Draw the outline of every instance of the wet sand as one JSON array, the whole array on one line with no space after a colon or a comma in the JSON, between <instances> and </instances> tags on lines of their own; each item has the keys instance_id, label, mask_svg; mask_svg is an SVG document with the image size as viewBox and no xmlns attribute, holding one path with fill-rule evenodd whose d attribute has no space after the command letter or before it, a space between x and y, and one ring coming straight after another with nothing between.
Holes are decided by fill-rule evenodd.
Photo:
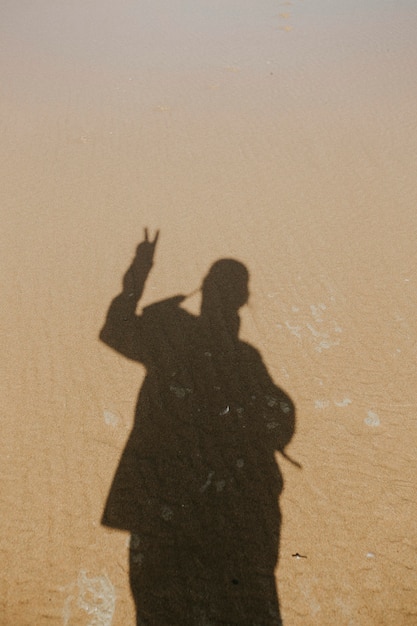
<instances>
[{"instance_id":1,"label":"wet sand","mask_svg":"<svg viewBox=\"0 0 417 626\"><path fill-rule=\"evenodd\" d=\"M240 260L250 270L250 302L241 311L241 338L257 348L275 383L291 397L296 407L296 432L286 452L303 467L278 459L284 479L280 557L276 575L284 626L410 626L416 623L416 403L416 138L416 7L410 2L274 1L213 3L204 1L80 2L59 5L46 1L6 7L1 24L2 233L3 303L1 321L4 362L0 467L2 481L1 554L0 624L22 626L35 624L109 626L134 624L134 609L128 586L128 535L99 524L112 480L133 423L134 407L145 370L99 342L99 331L145 228L161 229L155 262L144 292L143 305L198 288L212 263L223 256ZM187 307L197 313L196 298Z\"/></svg>"}]
</instances>

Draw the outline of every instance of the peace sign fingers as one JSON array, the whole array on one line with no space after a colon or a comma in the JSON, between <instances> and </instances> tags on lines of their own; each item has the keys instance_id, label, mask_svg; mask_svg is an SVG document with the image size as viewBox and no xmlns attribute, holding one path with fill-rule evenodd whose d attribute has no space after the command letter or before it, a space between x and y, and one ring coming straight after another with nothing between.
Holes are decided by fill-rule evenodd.
<instances>
[{"instance_id":1,"label":"peace sign fingers","mask_svg":"<svg viewBox=\"0 0 417 626\"><path fill-rule=\"evenodd\" d=\"M158 229L156 232L153 240L152 242L149 238L149 232L147 227L145 227L144 230L145 241L146 243L152 245L155 249L156 244L158 240L160 231Z\"/></svg>"}]
</instances>

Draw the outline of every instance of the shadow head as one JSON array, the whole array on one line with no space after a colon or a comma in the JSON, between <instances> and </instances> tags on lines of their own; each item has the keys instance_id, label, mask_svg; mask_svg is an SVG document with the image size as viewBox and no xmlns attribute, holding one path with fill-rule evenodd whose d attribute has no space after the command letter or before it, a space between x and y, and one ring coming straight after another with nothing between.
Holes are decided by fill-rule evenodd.
<instances>
[{"instance_id":1,"label":"shadow head","mask_svg":"<svg viewBox=\"0 0 417 626\"><path fill-rule=\"evenodd\" d=\"M207 311L214 308L223 310L224 312L235 313L244 305L248 302L249 294L248 284L249 280L249 273L245 265L236 260L227 258L216 261L211 267L202 284L202 310Z\"/></svg>"}]
</instances>

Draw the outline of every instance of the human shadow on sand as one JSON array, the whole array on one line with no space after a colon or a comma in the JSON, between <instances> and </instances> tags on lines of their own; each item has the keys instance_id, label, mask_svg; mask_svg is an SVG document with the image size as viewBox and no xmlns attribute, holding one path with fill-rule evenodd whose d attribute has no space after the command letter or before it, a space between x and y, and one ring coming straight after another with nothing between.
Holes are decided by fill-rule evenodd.
<instances>
[{"instance_id":1,"label":"human shadow on sand","mask_svg":"<svg viewBox=\"0 0 417 626\"><path fill-rule=\"evenodd\" d=\"M239 310L248 300L248 271L242 263L232 259L222 259L214 263L203 280L201 312L197 317L180 307L186 296L179 295L148 306L137 316L136 309L152 266L157 237L151 242L145 230L145 240L138 246L135 258L124 276L122 292L112 301L100 337L103 342L126 357L145 365L146 377L139 394L133 427L122 455L106 502L102 523L106 526L130 532L130 584L136 607L137 625L164 626L208 626L221 625L274 626L282 624L274 573L278 560L281 518L279 500L284 484L274 453L284 454L294 432L295 414L293 402L272 380L257 349L239 339Z\"/></svg>"}]
</instances>

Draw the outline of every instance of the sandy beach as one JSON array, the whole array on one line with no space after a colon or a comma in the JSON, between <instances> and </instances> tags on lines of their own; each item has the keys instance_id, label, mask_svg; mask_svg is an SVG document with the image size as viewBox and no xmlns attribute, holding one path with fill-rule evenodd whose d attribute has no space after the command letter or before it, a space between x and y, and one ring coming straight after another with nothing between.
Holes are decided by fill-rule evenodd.
<instances>
[{"instance_id":1,"label":"sandy beach","mask_svg":"<svg viewBox=\"0 0 417 626\"><path fill-rule=\"evenodd\" d=\"M414 626L417 622L417 518L416 485L417 230L416 5L408 0L351 0L231 1L184 0L5 3L1 23L1 238L2 276L1 345L3 356L0 476L2 480L0 626L127 626L135 624L135 607L129 588L129 532L101 524L103 511L135 420L135 404L146 374L145 365L98 337L147 226L151 237L161 231L138 310L178 294L195 294L180 304L182 320L199 320L202 281L218 259L236 259L249 271L249 298L240 311L239 345L253 346L271 381L294 403L294 430L282 455L274 448L283 486L279 499L279 559L275 570L280 612L284 626ZM230 623L210 616L208 599L197 617L184 616L183 626ZM207 494L212 481L219 493L228 481L207 463L207 479L199 490ZM252 555L250 535L238 551ZM254 617L232 623L256 626ZM279 623L260 616L262 626ZM189 393L173 387L178 399ZM235 406L225 400L225 416ZM150 617L146 624L164 626Z\"/></svg>"}]
</instances>

